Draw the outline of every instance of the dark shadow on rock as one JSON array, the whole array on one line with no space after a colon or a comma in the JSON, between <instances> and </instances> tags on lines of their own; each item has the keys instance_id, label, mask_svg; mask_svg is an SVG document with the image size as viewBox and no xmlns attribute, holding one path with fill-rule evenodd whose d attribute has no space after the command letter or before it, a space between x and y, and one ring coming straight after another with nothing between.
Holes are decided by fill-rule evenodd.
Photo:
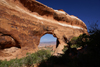
<instances>
[{"instance_id":1,"label":"dark shadow on rock","mask_svg":"<svg viewBox=\"0 0 100 67\"><path fill-rule=\"evenodd\" d=\"M97 32L96 32L93 34L89 36L89 41L87 42L86 40L86 43L83 44L85 44L88 43L86 44L88 45L83 47L85 48L83 48L79 50L78 50L75 48L70 48L66 51L64 52L66 53L60 56L52 56L46 60L41 61L40 65L38 66L41 67L100 67L100 62L99 64L100 60L100 31L99 31Z\"/></svg>"}]
</instances>

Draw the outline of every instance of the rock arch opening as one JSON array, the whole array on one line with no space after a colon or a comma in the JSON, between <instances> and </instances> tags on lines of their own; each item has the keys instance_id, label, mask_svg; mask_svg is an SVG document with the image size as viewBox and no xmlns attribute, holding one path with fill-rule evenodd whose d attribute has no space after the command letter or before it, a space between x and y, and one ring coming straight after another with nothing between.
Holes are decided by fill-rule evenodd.
<instances>
[{"instance_id":1,"label":"rock arch opening","mask_svg":"<svg viewBox=\"0 0 100 67\"><path fill-rule=\"evenodd\" d=\"M56 47L56 40L58 39L51 34L46 34L42 36L40 40L40 45L39 43L38 48L42 49L40 48L45 48L48 47L46 48L50 47L52 48L50 49L54 50Z\"/></svg>"}]
</instances>

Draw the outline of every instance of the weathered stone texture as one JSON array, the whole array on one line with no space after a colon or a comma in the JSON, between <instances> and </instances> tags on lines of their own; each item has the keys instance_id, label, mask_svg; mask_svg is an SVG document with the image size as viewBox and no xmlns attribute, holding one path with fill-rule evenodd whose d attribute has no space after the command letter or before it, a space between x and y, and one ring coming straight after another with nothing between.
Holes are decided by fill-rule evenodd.
<instances>
[{"instance_id":1,"label":"weathered stone texture","mask_svg":"<svg viewBox=\"0 0 100 67\"><path fill-rule=\"evenodd\" d=\"M72 37L76 36L80 36L79 35L84 33L88 34L87 29L87 28L84 22L78 18L72 15L70 15L65 12L61 10L55 10L40 3L34 0L0 0L0 49L3 49L11 47L19 47L21 49L19 53L24 54L28 52L33 52L37 50L40 40L40 38L44 35L48 33L54 35L52 36L56 37L59 42L59 44L56 50L55 49L55 54L57 53L61 53L62 48L63 50L64 45L68 45L66 44Z\"/></svg>"}]
</instances>

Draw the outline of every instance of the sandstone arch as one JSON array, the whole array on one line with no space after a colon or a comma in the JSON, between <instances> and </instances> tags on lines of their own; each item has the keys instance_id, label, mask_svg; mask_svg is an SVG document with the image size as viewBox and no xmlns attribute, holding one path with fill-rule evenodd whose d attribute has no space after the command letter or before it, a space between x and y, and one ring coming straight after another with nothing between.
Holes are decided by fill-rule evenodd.
<instances>
[{"instance_id":1,"label":"sandstone arch","mask_svg":"<svg viewBox=\"0 0 100 67\"><path fill-rule=\"evenodd\" d=\"M39 44L40 39L43 35L47 33L51 34L58 39L59 43L59 44L56 50L55 49L55 54L57 53L61 53L62 48L63 50L64 45L68 45L65 43L71 39L71 38L75 36L79 36L79 35L84 33L88 34L87 29L87 28L84 22L75 16L67 14L67 13L63 11L55 10L52 8L48 7L45 5L41 4L41 3L34 0L24 0L24 2L21 1L23 0L0 0L0 38L3 33L3 35L5 34L10 36L14 41L17 46L18 44L21 48L20 53L19 51L18 55L23 55L27 53L28 52L32 53L33 52L37 51L37 48ZM34 10L33 8L30 8L30 6L34 6ZM9 41L13 42L12 40ZM2 39L1 37L0 39ZM30 3L32 4L29 4ZM16 43L17 41L17 44Z\"/></svg>"}]
</instances>

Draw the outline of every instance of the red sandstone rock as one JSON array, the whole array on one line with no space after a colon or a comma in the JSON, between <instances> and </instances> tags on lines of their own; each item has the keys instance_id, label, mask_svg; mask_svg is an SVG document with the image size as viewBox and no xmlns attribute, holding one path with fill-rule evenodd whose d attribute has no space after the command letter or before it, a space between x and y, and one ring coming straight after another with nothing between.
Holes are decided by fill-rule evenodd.
<instances>
[{"instance_id":1,"label":"red sandstone rock","mask_svg":"<svg viewBox=\"0 0 100 67\"><path fill-rule=\"evenodd\" d=\"M88 34L87 29L87 28L84 22L78 18L74 16L72 16L61 10L55 10L42 4L41 3L34 0L0 0L0 48L4 49L10 47L20 47L21 49L17 54L16 52L16 56L22 54L20 55L24 55L28 52L32 52L31 53L37 50L40 40L40 38L44 35L48 33L54 35L52 36L56 37L59 43L58 42L58 46L55 51L55 54L60 53L62 53L62 48L63 50L64 45L68 45L65 43L68 42L71 38L75 36L79 36L79 35L84 33Z\"/></svg>"}]
</instances>

